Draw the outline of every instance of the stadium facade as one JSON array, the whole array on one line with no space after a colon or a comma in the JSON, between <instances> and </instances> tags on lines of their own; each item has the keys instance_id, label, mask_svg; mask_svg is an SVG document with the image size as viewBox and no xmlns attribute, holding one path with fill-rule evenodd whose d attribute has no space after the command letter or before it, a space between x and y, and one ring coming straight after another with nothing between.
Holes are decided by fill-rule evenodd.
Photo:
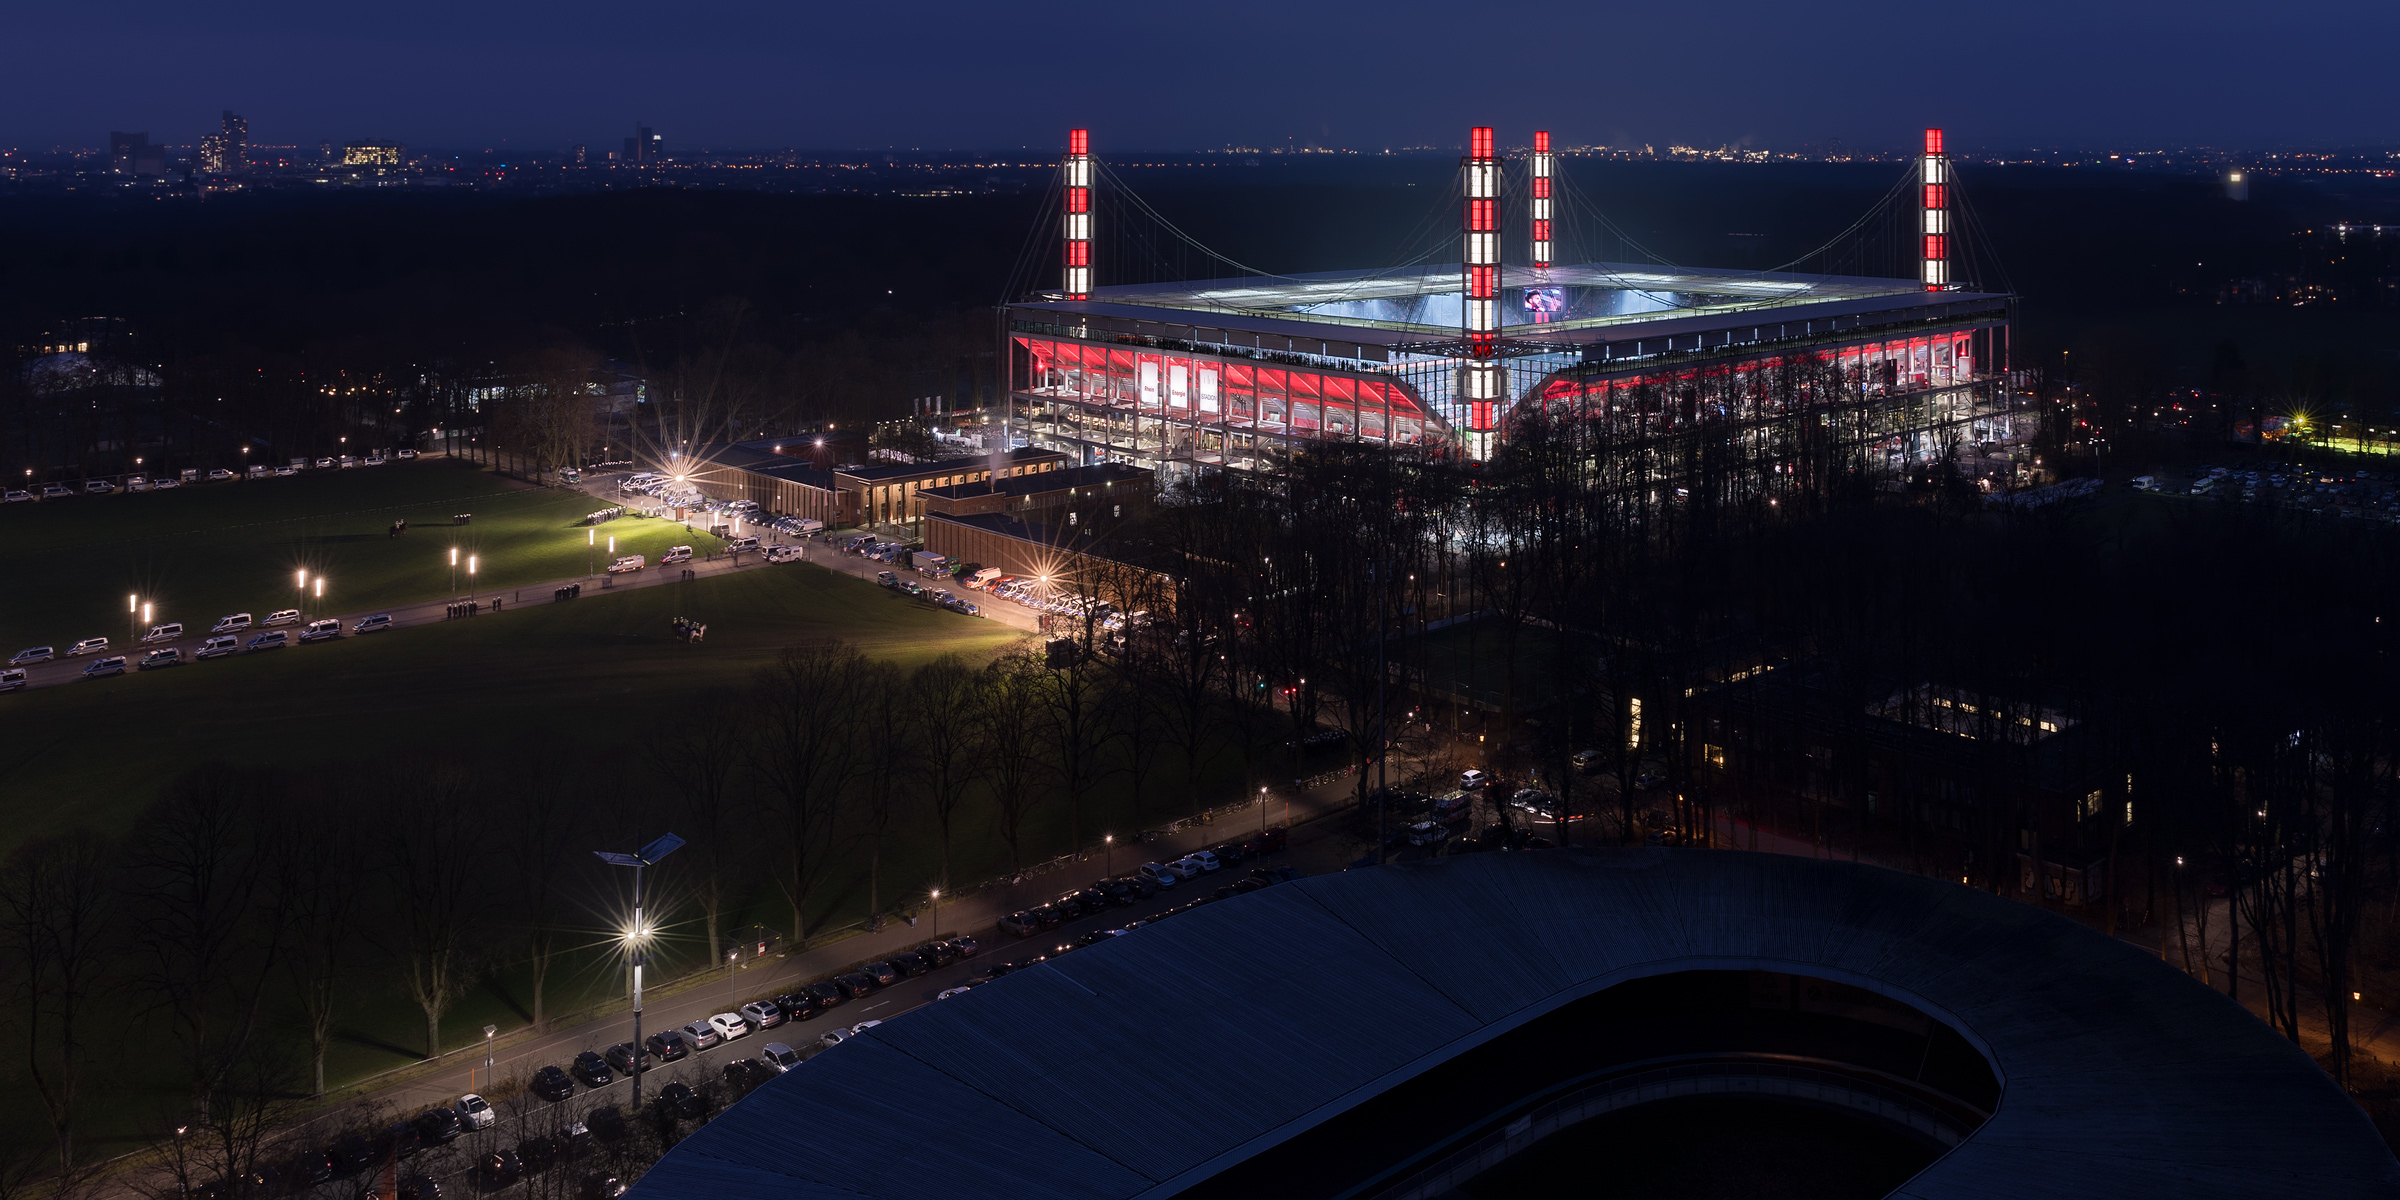
<instances>
[{"instance_id":1,"label":"stadium facade","mask_svg":"<svg viewBox=\"0 0 2400 1200\"><path fill-rule=\"evenodd\" d=\"M1938 131L1928 131L1917 192L1918 279L1708 269L1624 263L1552 264L1551 156L1543 133L1527 165L1528 238L1518 266L1501 262L1500 162L1489 129L1476 129L1463 170L1462 252L1457 264L1159 284L1093 285L1090 142L1077 130L1068 162L1061 284L1006 308L1011 402L1021 436L1090 464L1107 461L1262 469L1317 442L1357 442L1479 459L1492 457L1531 413L1570 419L1623 445L1743 437L1770 458L1806 437L1799 420L1834 411L1846 447L1894 466L1939 457L1958 442L2007 442L2021 434L2005 382L2010 346L2010 297L1952 282L1947 167Z\"/></svg>"}]
</instances>

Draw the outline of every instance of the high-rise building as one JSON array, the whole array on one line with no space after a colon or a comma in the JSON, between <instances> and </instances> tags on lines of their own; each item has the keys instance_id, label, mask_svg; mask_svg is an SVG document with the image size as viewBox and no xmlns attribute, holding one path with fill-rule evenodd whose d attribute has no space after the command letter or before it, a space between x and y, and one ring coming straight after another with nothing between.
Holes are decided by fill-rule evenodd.
<instances>
[{"instance_id":1,"label":"high-rise building","mask_svg":"<svg viewBox=\"0 0 2400 1200\"><path fill-rule=\"evenodd\" d=\"M146 132L125 132L111 131L110 136L110 170L112 174L160 176L165 173L165 147L149 144Z\"/></svg>"},{"instance_id":2,"label":"high-rise building","mask_svg":"<svg viewBox=\"0 0 2400 1200\"><path fill-rule=\"evenodd\" d=\"M571 161L579 166L587 163L588 153L587 146L583 144L577 144L571 147Z\"/></svg>"},{"instance_id":3,"label":"high-rise building","mask_svg":"<svg viewBox=\"0 0 2400 1200\"><path fill-rule=\"evenodd\" d=\"M200 143L197 166L201 173L215 175L241 174L247 166L247 120L229 109L222 113L220 132L203 137Z\"/></svg>"},{"instance_id":4,"label":"high-rise building","mask_svg":"<svg viewBox=\"0 0 2400 1200\"><path fill-rule=\"evenodd\" d=\"M625 139L622 161L638 164L644 164L656 161L663 150L663 139L646 125L636 123L634 136Z\"/></svg>"},{"instance_id":5,"label":"high-rise building","mask_svg":"<svg viewBox=\"0 0 2400 1200\"><path fill-rule=\"evenodd\" d=\"M379 140L367 140L345 144L342 154L342 164L348 166L396 167L403 164L405 159L405 146L399 143Z\"/></svg>"}]
</instances>

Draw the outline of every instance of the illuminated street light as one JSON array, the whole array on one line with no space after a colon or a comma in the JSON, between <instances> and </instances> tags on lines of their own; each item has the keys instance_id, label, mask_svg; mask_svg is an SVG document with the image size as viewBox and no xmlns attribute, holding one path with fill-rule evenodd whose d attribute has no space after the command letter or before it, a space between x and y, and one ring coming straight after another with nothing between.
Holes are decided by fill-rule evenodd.
<instances>
[{"instance_id":1,"label":"illuminated street light","mask_svg":"<svg viewBox=\"0 0 2400 1200\"><path fill-rule=\"evenodd\" d=\"M669 832L633 854L595 850L595 856L606 864L632 867L635 871L632 920L622 939L626 946L632 988L633 1050L631 1057L632 1103L635 1110L639 1110L641 1103L640 1081L643 1053L641 1028L642 1008L642 970L647 955L643 948L652 931L644 926L641 899L642 872L685 843L683 839Z\"/></svg>"},{"instance_id":2,"label":"illuminated street light","mask_svg":"<svg viewBox=\"0 0 2400 1200\"><path fill-rule=\"evenodd\" d=\"M475 576L477 572L477 557L470 554L467 564L467 573L470 591L470 602L473 603L475 598Z\"/></svg>"}]
</instances>

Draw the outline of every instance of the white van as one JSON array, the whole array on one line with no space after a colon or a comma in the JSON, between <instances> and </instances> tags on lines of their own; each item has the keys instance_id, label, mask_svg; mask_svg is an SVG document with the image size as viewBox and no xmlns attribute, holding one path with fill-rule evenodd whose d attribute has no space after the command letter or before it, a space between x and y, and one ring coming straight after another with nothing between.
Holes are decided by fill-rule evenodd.
<instances>
[{"instance_id":1,"label":"white van","mask_svg":"<svg viewBox=\"0 0 2400 1200\"><path fill-rule=\"evenodd\" d=\"M744 536L729 540L726 544L726 552L733 553L755 551L760 547L759 539L754 536Z\"/></svg>"},{"instance_id":2,"label":"white van","mask_svg":"<svg viewBox=\"0 0 2400 1200\"><path fill-rule=\"evenodd\" d=\"M270 627L298 623L301 615L299 610L295 609L272 611L261 624Z\"/></svg>"},{"instance_id":3,"label":"white van","mask_svg":"<svg viewBox=\"0 0 2400 1200\"><path fill-rule=\"evenodd\" d=\"M641 555L629 555L615 559L608 569L608 573L612 574L636 572L644 568L647 560Z\"/></svg>"},{"instance_id":4,"label":"white van","mask_svg":"<svg viewBox=\"0 0 2400 1200\"><path fill-rule=\"evenodd\" d=\"M1005 573L999 568L987 567L978 571L966 581L966 587L975 590L982 590L986 588Z\"/></svg>"},{"instance_id":5,"label":"white van","mask_svg":"<svg viewBox=\"0 0 2400 1200\"><path fill-rule=\"evenodd\" d=\"M211 637L205 640L195 653L195 658L204 660L234 654L239 648L239 639L231 635Z\"/></svg>"},{"instance_id":6,"label":"white van","mask_svg":"<svg viewBox=\"0 0 2400 1200\"><path fill-rule=\"evenodd\" d=\"M253 623L252 615L248 613L238 613L224 616L210 629L212 634L236 633L251 627Z\"/></svg>"},{"instance_id":7,"label":"white van","mask_svg":"<svg viewBox=\"0 0 2400 1200\"><path fill-rule=\"evenodd\" d=\"M300 634L299 640L304 643L308 643L337 638L341 636L340 622L336 619L322 619L308 623Z\"/></svg>"},{"instance_id":8,"label":"white van","mask_svg":"<svg viewBox=\"0 0 2400 1200\"><path fill-rule=\"evenodd\" d=\"M689 546L676 546L671 548L661 556L658 564L662 566L687 562L693 558L693 549Z\"/></svg>"},{"instance_id":9,"label":"white van","mask_svg":"<svg viewBox=\"0 0 2400 1200\"><path fill-rule=\"evenodd\" d=\"M2131 481L2131 485L2135 490L2154 491L2158 488L2155 476L2149 475L2135 477Z\"/></svg>"},{"instance_id":10,"label":"white van","mask_svg":"<svg viewBox=\"0 0 2400 1200\"><path fill-rule=\"evenodd\" d=\"M152 626L141 638L140 642L144 644L178 639L184 635L184 627L179 623L170 622Z\"/></svg>"},{"instance_id":11,"label":"white van","mask_svg":"<svg viewBox=\"0 0 2400 1200\"><path fill-rule=\"evenodd\" d=\"M389 613L371 615L362 619L354 625L353 632L360 634L384 631L393 627L393 620Z\"/></svg>"},{"instance_id":12,"label":"white van","mask_svg":"<svg viewBox=\"0 0 2400 1200\"><path fill-rule=\"evenodd\" d=\"M79 640L72 645L67 652L70 657L109 650L109 639L105 637L94 637Z\"/></svg>"}]
</instances>

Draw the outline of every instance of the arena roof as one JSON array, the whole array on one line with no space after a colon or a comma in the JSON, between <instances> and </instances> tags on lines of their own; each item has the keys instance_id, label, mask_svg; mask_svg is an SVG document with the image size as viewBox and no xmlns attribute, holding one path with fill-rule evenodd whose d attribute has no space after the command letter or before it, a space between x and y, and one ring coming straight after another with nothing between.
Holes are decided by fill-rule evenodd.
<instances>
[{"instance_id":1,"label":"arena roof","mask_svg":"<svg viewBox=\"0 0 2400 1200\"><path fill-rule=\"evenodd\" d=\"M1536 277L1520 271L1505 277L1502 296L1523 298L1530 290L1551 293L1553 309L1537 321L1530 305L1508 300L1500 306L1509 338L1575 344L1657 335L1627 329L1697 319L1709 324L1803 321L1813 316L2005 299L1997 294L1962 291L1927 292L1914 280L1609 263L1556 266ZM1445 266L1100 287L1082 302L1052 295L1015 306L1022 309L1107 315L1388 346L1457 336L1461 324L1462 271Z\"/></svg>"},{"instance_id":2,"label":"arena roof","mask_svg":"<svg viewBox=\"0 0 2400 1200\"><path fill-rule=\"evenodd\" d=\"M2129 946L2037 908L1959 886L1856 864L1724 851L1609 849L1474 855L1311 878L1215 903L895 1019L780 1076L677 1145L637 1186L643 1196L716 1200L922 1195L1168 1197L1536 1017L1621 982L1687 970L1772 970L1835 980L1879 992L1948 1023L1989 1057L2002 1084L1995 1113L1894 1195L1913 1197L2365 1195L2400 1189L2400 1168L2366 1118L2301 1051L2231 1001ZM1240 1053L1241 1070L1193 1068Z\"/></svg>"}]
</instances>

